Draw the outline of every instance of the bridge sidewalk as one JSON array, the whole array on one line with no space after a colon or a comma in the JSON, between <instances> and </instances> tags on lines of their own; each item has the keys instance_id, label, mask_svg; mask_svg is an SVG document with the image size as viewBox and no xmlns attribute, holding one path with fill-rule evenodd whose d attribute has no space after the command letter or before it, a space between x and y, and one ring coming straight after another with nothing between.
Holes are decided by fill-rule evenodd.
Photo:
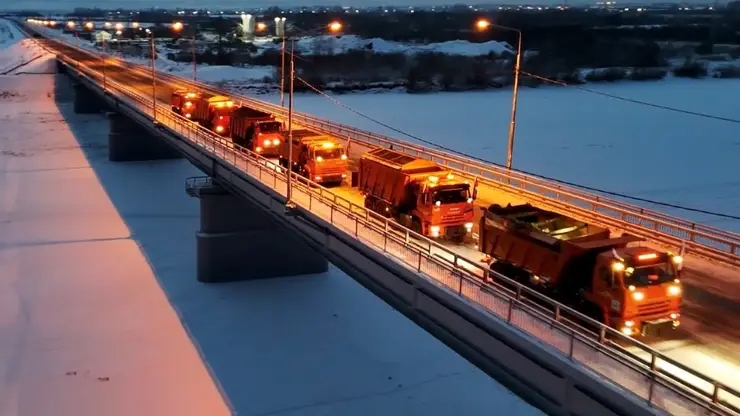
<instances>
[{"instance_id":1,"label":"bridge sidewalk","mask_svg":"<svg viewBox=\"0 0 740 416\"><path fill-rule=\"evenodd\" d=\"M229 410L188 335L159 285L150 266L115 207L110 200L53 100L54 76L0 77L0 117L3 128L0 132L0 415L22 415L218 415L229 414Z\"/></svg>"}]
</instances>

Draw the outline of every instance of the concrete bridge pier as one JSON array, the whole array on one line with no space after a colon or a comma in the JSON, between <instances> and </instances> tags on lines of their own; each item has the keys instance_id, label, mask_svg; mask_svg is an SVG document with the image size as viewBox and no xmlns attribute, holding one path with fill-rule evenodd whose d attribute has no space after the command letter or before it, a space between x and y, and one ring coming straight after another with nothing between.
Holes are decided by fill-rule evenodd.
<instances>
[{"instance_id":1,"label":"concrete bridge pier","mask_svg":"<svg viewBox=\"0 0 740 416\"><path fill-rule=\"evenodd\" d=\"M74 101L74 112L78 114L92 114L99 113L105 106L101 99L92 91L79 83L74 83L73 86L75 94Z\"/></svg>"},{"instance_id":2,"label":"concrete bridge pier","mask_svg":"<svg viewBox=\"0 0 740 416\"><path fill-rule=\"evenodd\" d=\"M329 261L288 230L278 224L261 208L249 202L230 194L219 185L209 180L194 187L190 182L187 190L190 195L200 198L200 207L201 229L196 233L197 251L197 278L199 282L212 283L323 273L328 270Z\"/></svg>"},{"instance_id":3,"label":"concrete bridge pier","mask_svg":"<svg viewBox=\"0 0 740 416\"><path fill-rule=\"evenodd\" d=\"M160 138L150 132L145 128L127 117L115 112L108 112L109 124L110 128L108 136L109 154L109 160L115 162L125 162L182 158L181 154L165 142Z\"/></svg>"},{"instance_id":4,"label":"concrete bridge pier","mask_svg":"<svg viewBox=\"0 0 740 416\"><path fill-rule=\"evenodd\" d=\"M63 65L61 61L57 59L56 61L55 59L56 67L56 72L59 74L63 74L67 72L66 69L65 65Z\"/></svg>"}]
</instances>

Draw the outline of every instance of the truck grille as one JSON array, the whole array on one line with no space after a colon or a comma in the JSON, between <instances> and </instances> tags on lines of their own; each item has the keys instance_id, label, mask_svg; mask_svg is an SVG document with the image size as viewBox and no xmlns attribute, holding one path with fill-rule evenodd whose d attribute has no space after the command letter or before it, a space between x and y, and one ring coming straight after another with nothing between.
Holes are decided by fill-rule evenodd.
<instances>
[{"instance_id":1,"label":"truck grille","mask_svg":"<svg viewBox=\"0 0 740 416\"><path fill-rule=\"evenodd\" d=\"M326 168L327 167L320 169L320 173L316 173L321 176L325 176L336 175L344 173L344 169L340 167Z\"/></svg>"},{"instance_id":2,"label":"truck grille","mask_svg":"<svg viewBox=\"0 0 740 416\"><path fill-rule=\"evenodd\" d=\"M463 214L452 214L450 215L442 215L441 220L442 224L453 223L460 223L464 221L465 215Z\"/></svg>"},{"instance_id":3,"label":"truck grille","mask_svg":"<svg viewBox=\"0 0 740 416\"><path fill-rule=\"evenodd\" d=\"M662 301L650 302L637 306L638 315L643 316L663 314L667 314L670 310L670 301L666 300L667 301Z\"/></svg>"}]
</instances>

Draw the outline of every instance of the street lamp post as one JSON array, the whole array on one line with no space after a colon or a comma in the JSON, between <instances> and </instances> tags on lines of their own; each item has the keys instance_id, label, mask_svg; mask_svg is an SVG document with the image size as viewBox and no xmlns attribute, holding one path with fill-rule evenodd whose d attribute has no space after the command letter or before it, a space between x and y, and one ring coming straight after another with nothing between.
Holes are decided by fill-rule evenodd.
<instances>
[{"instance_id":1,"label":"street lamp post","mask_svg":"<svg viewBox=\"0 0 740 416\"><path fill-rule=\"evenodd\" d=\"M152 89L152 102L153 120L156 124L156 74L155 66L156 52L155 45L154 32L146 28L147 33L149 33L151 42L150 46L151 50L151 67Z\"/></svg>"},{"instance_id":2,"label":"street lamp post","mask_svg":"<svg viewBox=\"0 0 740 416\"><path fill-rule=\"evenodd\" d=\"M287 175L286 184L287 188L286 193L286 209L289 210L294 207L292 200L292 180L293 158L293 141L292 130L293 108L294 93L295 71L294 48L295 40L291 38L290 61L289 105L288 108L288 148ZM342 28L342 24L336 21L334 21L327 26L308 31L301 31L302 34L307 35L328 28L330 32L339 32ZM285 52L283 48L283 56ZM283 60L284 63L284 55Z\"/></svg>"},{"instance_id":3,"label":"street lamp post","mask_svg":"<svg viewBox=\"0 0 740 416\"><path fill-rule=\"evenodd\" d=\"M197 27L193 25L193 32L191 40L192 64L193 76L193 80L196 81L197 79L197 71L196 48L196 43ZM175 22L172 26L173 31L178 32L182 31L185 25L181 22Z\"/></svg>"},{"instance_id":4,"label":"street lamp post","mask_svg":"<svg viewBox=\"0 0 740 416\"><path fill-rule=\"evenodd\" d=\"M508 170L512 170L515 131L516 127L516 120L518 97L519 89L520 69L522 50L522 34L521 30L515 28L494 24L487 20L481 19L476 22L477 29L482 31L492 27L504 30L516 32L518 36L517 49L514 68L514 79L511 116L508 140L507 159L506 166Z\"/></svg>"}]
</instances>

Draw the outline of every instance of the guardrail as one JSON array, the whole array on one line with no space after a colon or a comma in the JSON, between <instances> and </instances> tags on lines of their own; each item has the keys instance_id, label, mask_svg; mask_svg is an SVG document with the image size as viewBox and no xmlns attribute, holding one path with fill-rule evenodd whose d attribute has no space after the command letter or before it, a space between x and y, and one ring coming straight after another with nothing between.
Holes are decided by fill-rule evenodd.
<instances>
[{"instance_id":1,"label":"guardrail","mask_svg":"<svg viewBox=\"0 0 740 416\"><path fill-rule=\"evenodd\" d=\"M478 178L482 184L502 189L507 192L520 195L550 209L600 225L630 233L678 250L684 246L687 254L697 255L735 267L740 266L740 234L718 229L591 193L569 186L498 166L455 153L445 152L404 141L356 129L350 126L321 119L304 113L293 112L295 122L328 134L376 146L390 147L420 157L434 161L472 179ZM287 119L287 109L249 97L232 94L228 94L253 108L273 114L283 119ZM157 76L180 85L186 85L221 96L225 93L207 84L177 77L162 71L157 71ZM121 65L141 71L144 67L111 57ZM66 44L85 53L94 52L80 48L62 40Z\"/></svg>"},{"instance_id":2,"label":"guardrail","mask_svg":"<svg viewBox=\"0 0 740 416\"><path fill-rule=\"evenodd\" d=\"M545 297L534 291L471 261L407 229L295 174L293 193L294 201L341 230L457 295L464 301L476 306L494 318L504 320L571 360L582 364L653 405L675 414L737 414L736 408L740 406L740 394L646 346ZM286 195L286 176L270 162L173 113L167 105L157 103L157 122L190 142L203 147L224 161L241 170L282 195ZM152 99L109 79L107 85L109 92L120 94L117 98L126 100L142 114L152 117ZM99 80L100 74L75 60L69 60L62 56L72 67ZM645 359L624 350L619 343L635 346L650 358ZM491 279L508 283L515 291L485 282ZM584 322L596 331L591 332L574 323L569 317Z\"/></svg>"}]
</instances>

